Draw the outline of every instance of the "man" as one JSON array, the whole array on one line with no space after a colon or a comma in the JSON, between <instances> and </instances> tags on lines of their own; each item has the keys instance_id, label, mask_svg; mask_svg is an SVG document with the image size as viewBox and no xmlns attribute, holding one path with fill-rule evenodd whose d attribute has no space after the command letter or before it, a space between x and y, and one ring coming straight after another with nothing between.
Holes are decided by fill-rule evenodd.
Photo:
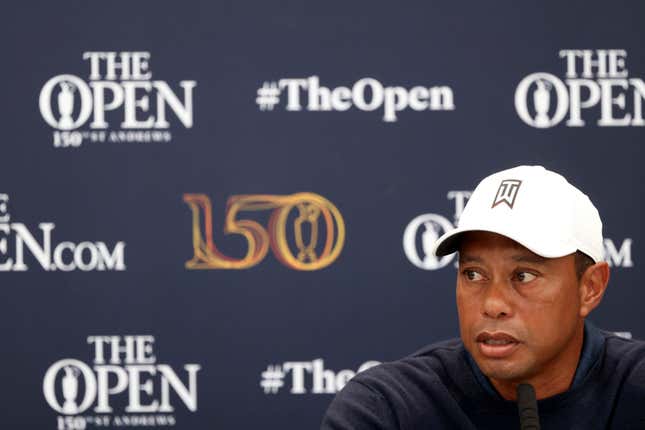
<instances>
[{"instance_id":1,"label":"man","mask_svg":"<svg viewBox=\"0 0 645 430\"><path fill-rule=\"evenodd\" d=\"M458 228L443 235L435 244L434 252L438 257L459 251L456 293L461 338L430 345L409 357L373 368L359 374L347 384L330 405L322 425L324 430L401 429L511 429L520 427L517 403L517 389L520 384L529 384L535 389L541 429L645 429L645 342L624 339L596 328L584 320L602 299L609 277L609 268L603 257L602 225L598 212L587 196L566 181L563 177L540 166L521 166L488 176L475 189L462 214Z\"/></svg>"}]
</instances>

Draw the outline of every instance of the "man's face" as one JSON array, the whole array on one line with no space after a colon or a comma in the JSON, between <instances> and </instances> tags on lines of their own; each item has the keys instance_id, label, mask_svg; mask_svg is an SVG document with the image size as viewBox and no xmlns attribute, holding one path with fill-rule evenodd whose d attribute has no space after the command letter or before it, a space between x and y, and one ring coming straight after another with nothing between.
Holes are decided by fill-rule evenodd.
<instances>
[{"instance_id":1,"label":"man's face","mask_svg":"<svg viewBox=\"0 0 645 430\"><path fill-rule=\"evenodd\" d=\"M460 258L456 292L461 334L462 340L484 374L496 382L523 382L555 375L566 365L577 365L582 337L583 320L580 315L581 301L573 254L559 258L547 259L537 255L510 239L493 233L481 232L469 232L463 237L459 251Z\"/></svg>"}]
</instances>

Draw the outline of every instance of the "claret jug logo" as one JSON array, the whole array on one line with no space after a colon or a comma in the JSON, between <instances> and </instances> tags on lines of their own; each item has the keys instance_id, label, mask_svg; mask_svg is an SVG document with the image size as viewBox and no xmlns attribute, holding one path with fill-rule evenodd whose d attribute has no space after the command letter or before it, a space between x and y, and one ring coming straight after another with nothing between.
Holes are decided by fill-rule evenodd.
<instances>
[{"instance_id":1,"label":"claret jug logo","mask_svg":"<svg viewBox=\"0 0 645 430\"><path fill-rule=\"evenodd\" d=\"M335 205L320 195L305 192L288 195L234 195L228 199L224 221L224 233L242 236L246 250L241 258L230 257L219 250L213 239L213 217L211 200L204 194L185 194L183 200L190 207L192 214L192 234L194 255L192 259L186 262L186 269L247 269L260 263L266 256L270 248L277 259L286 266L294 270L309 271L321 269L333 263L339 256L345 240L345 227L343 218ZM271 210L266 227L253 219L238 219L240 212L257 212Z\"/></svg>"},{"instance_id":2,"label":"claret jug logo","mask_svg":"<svg viewBox=\"0 0 645 430\"><path fill-rule=\"evenodd\" d=\"M454 255L449 255L438 258L432 254L434 244L439 237L445 233L455 228L451 220L442 215L433 213L427 213L415 217L407 226L404 232L403 239L403 249L409 261L418 268L426 270L438 270L448 265L453 261ZM473 192L467 191L448 191L447 196L448 200L455 200L454 224L456 225L468 199Z\"/></svg>"},{"instance_id":3,"label":"claret jug logo","mask_svg":"<svg viewBox=\"0 0 645 430\"><path fill-rule=\"evenodd\" d=\"M50 222L42 222L38 224L38 228L41 232L41 240L37 240L37 235L33 234L34 228L28 228L25 224L11 221L11 215L8 208L9 200L9 195L0 193L0 272L7 271L23 272L30 269L30 262L25 259L26 250L44 271L62 271L67 272L79 270L84 271L126 271L125 258L125 242L121 241L116 242L111 248L103 241L85 241L77 243L69 241L53 242L53 233L56 224Z\"/></svg>"},{"instance_id":4,"label":"claret jug logo","mask_svg":"<svg viewBox=\"0 0 645 430\"><path fill-rule=\"evenodd\" d=\"M42 88L39 97L39 108L44 121L55 129L53 136L54 147L79 147L85 142L103 143L108 142L169 142L172 138L168 111L172 111L174 115L185 128L191 128L193 124L193 91L197 81L187 80L178 83L183 91L180 96L163 80L153 80L149 62L151 57L149 52L86 52L81 56L87 63L89 70L88 81L71 74L62 74L49 79ZM89 128L78 130L90 121Z\"/></svg>"},{"instance_id":5,"label":"claret jug logo","mask_svg":"<svg viewBox=\"0 0 645 430\"><path fill-rule=\"evenodd\" d=\"M564 80L550 73L541 72L528 75L519 84L515 93L515 108L520 118L528 125L538 128L548 128L556 126L568 116L565 124L569 127L584 127L592 117L598 126L645 126L642 106L645 95L645 84L642 78L630 78L626 63L627 52L621 49L591 50L564 49L559 52L566 72Z\"/></svg>"},{"instance_id":6,"label":"claret jug logo","mask_svg":"<svg viewBox=\"0 0 645 430\"><path fill-rule=\"evenodd\" d=\"M183 404L191 412L197 411L197 373L202 367L198 364L187 364L183 366L186 376L182 379L172 367L158 362L153 350L155 338L149 335L127 335L123 336L88 336L87 343L93 346L94 358L91 364L72 358L62 359L52 364L45 373L42 388L46 402L52 409L60 414L57 418L58 430L82 430L91 425L98 427L141 427L174 426L177 420L173 413L178 405ZM123 414L118 410L124 404Z\"/></svg>"}]
</instances>

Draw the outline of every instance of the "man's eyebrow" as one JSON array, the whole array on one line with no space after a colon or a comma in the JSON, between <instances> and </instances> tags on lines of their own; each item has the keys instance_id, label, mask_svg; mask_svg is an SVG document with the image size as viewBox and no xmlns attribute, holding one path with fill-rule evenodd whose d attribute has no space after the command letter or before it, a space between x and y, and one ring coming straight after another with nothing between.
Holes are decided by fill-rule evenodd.
<instances>
[{"instance_id":1,"label":"man's eyebrow","mask_svg":"<svg viewBox=\"0 0 645 430\"><path fill-rule=\"evenodd\" d=\"M483 263L483 259L477 256L459 253L459 263L463 264L466 263Z\"/></svg>"}]
</instances>

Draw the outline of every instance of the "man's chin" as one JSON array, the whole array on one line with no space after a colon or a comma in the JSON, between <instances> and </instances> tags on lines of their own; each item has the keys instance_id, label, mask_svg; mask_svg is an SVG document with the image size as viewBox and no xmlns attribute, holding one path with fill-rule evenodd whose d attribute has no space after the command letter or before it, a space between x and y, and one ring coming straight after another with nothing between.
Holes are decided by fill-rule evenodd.
<instances>
[{"instance_id":1,"label":"man's chin","mask_svg":"<svg viewBox=\"0 0 645 430\"><path fill-rule=\"evenodd\" d=\"M490 379L494 379L498 381L508 382L510 383L523 381L527 379L530 373L526 365L519 363L515 360L497 360L485 358L475 358L475 360L482 373Z\"/></svg>"},{"instance_id":2,"label":"man's chin","mask_svg":"<svg viewBox=\"0 0 645 430\"><path fill-rule=\"evenodd\" d=\"M508 369L495 369L488 371L481 371L490 379L502 382L514 383L518 383L522 381L526 380L526 372L519 371Z\"/></svg>"}]
</instances>

